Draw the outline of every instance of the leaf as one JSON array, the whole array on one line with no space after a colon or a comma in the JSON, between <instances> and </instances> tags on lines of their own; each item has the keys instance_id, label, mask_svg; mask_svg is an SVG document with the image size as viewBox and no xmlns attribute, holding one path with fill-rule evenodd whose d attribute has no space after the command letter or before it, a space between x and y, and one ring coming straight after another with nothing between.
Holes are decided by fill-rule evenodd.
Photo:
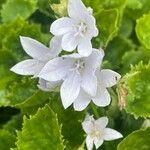
<instances>
[{"instance_id":1,"label":"leaf","mask_svg":"<svg viewBox=\"0 0 150 150\"><path fill-rule=\"evenodd\" d=\"M16 140L15 136L10 134L7 130L0 129L0 146L1 150L10 150L10 148L15 146L15 140Z\"/></svg>"},{"instance_id":2,"label":"leaf","mask_svg":"<svg viewBox=\"0 0 150 150\"><path fill-rule=\"evenodd\" d=\"M62 17L65 16L67 16L67 8L68 0L60 0L60 3L58 4L53 3L55 4L51 4L51 8L53 9L55 13Z\"/></svg>"},{"instance_id":3,"label":"leaf","mask_svg":"<svg viewBox=\"0 0 150 150\"><path fill-rule=\"evenodd\" d=\"M143 129L135 131L129 135L118 145L117 150L140 150L138 149L143 150L149 150L150 148L150 144L149 140L150 134L150 128L146 128L148 129Z\"/></svg>"},{"instance_id":4,"label":"leaf","mask_svg":"<svg viewBox=\"0 0 150 150\"><path fill-rule=\"evenodd\" d=\"M25 19L27 19L37 8L37 0L29 0L31 1L25 0L7 0L7 1L3 6L1 11L2 21L5 22L13 21L17 16L20 16L24 18Z\"/></svg>"},{"instance_id":5,"label":"leaf","mask_svg":"<svg viewBox=\"0 0 150 150\"><path fill-rule=\"evenodd\" d=\"M33 116L31 116L28 120L25 116L24 119L22 131L18 131L17 136L18 141L16 142L17 150L31 150L35 149L46 150L52 149L50 150L63 150L64 148L63 142L61 134L61 127L59 126L57 116L51 109L47 104L44 108L38 110L37 114Z\"/></svg>"},{"instance_id":6,"label":"leaf","mask_svg":"<svg viewBox=\"0 0 150 150\"><path fill-rule=\"evenodd\" d=\"M38 90L37 92L27 99L21 103L18 104L14 107L20 108L22 113L28 115L32 115L36 113L39 108L44 106L46 102L47 104L49 101L49 97L51 96L49 92L45 92Z\"/></svg>"},{"instance_id":7,"label":"leaf","mask_svg":"<svg viewBox=\"0 0 150 150\"><path fill-rule=\"evenodd\" d=\"M50 102L49 104L54 111L56 114L57 112L59 122L63 125L62 128L62 134L64 137L68 149L73 149L73 148L77 149L83 142L85 140L84 133L83 129L82 128L81 123L84 119L85 118L86 110L82 112L76 112L72 107L65 110L62 105L61 100L59 95L58 94L60 93L57 93L50 97ZM68 148L69 147L71 148Z\"/></svg>"},{"instance_id":8,"label":"leaf","mask_svg":"<svg viewBox=\"0 0 150 150\"><path fill-rule=\"evenodd\" d=\"M139 40L146 48L150 50L150 33L149 35L150 31L150 25L149 27L150 21L150 13L143 16L143 17L138 20L137 19L136 32L137 36Z\"/></svg>"},{"instance_id":9,"label":"leaf","mask_svg":"<svg viewBox=\"0 0 150 150\"><path fill-rule=\"evenodd\" d=\"M133 44L130 40L127 39L122 36L118 36L112 40L109 44L106 49L106 58L105 56L106 60L107 60L112 64L112 68L115 69L119 69L121 65L122 57L124 56L125 52L129 51L133 49L134 49L134 45Z\"/></svg>"},{"instance_id":10,"label":"leaf","mask_svg":"<svg viewBox=\"0 0 150 150\"><path fill-rule=\"evenodd\" d=\"M96 15L97 25L98 28L100 32L100 36L99 34L101 45L106 46L107 46L108 42L113 39L114 36L116 36L118 29L118 21L119 17L117 9L112 9L108 10L104 10L100 12L100 13Z\"/></svg>"},{"instance_id":11,"label":"leaf","mask_svg":"<svg viewBox=\"0 0 150 150\"><path fill-rule=\"evenodd\" d=\"M128 0L127 3L127 7L134 10L135 9L141 9L142 7L142 2L141 4L140 0Z\"/></svg>"},{"instance_id":12,"label":"leaf","mask_svg":"<svg viewBox=\"0 0 150 150\"><path fill-rule=\"evenodd\" d=\"M129 113L133 114L136 118L141 117L150 117L150 94L149 96L150 90L150 75L149 77L150 71L150 63L149 63L146 65L142 64L144 63L140 63L134 67L132 67L131 71L123 77L122 82L120 82L119 89L120 100L124 101L125 105L125 110Z\"/></svg>"}]
</instances>

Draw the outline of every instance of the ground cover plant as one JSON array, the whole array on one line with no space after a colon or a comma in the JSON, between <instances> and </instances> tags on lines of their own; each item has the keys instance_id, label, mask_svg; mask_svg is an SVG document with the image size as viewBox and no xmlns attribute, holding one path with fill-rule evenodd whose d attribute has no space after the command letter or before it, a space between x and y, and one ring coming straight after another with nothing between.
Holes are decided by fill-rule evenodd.
<instances>
[{"instance_id":1,"label":"ground cover plant","mask_svg":"<svg viewBox=\"0 0 150 150\"><path fill-rule=\"evenodd\" d=\"M0 150L87 150L97 149L104 150L150 150L150 145L150 61L150 0L47 0L1 0L0 3Z\"/></svg>"}]
</instances>

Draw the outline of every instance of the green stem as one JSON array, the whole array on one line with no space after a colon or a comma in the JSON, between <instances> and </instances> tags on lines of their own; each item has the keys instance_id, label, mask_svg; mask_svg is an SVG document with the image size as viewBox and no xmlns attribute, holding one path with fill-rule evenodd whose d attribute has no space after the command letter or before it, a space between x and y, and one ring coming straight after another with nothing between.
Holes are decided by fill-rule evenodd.
<instances>
[{"instance_id":1,"label":"green stem","mask_svg":"<svg viewBox=\"0 0 150 150\"><path fill-rule=\"evenodd\" d=\"M99 114L97 110L97 108L92 102L91 107L93 111L93 113L97 119L99 118Z\"/></svg>"}]
</instances>

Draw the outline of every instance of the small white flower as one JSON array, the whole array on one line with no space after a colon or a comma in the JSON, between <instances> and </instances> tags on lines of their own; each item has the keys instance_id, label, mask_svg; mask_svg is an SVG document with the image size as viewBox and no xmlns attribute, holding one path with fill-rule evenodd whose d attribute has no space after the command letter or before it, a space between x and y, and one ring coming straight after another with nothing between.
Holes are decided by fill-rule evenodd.
<instances>
[{"instance_id":1,"label":"small white flower","mask_svg":"<svg viewBox=\"0 0 150 150\"><path fill-rule=\"evenodd\" d=\"M108 69L104 69L102 70L98 69L97 71L96 69L96 76L98 80L98 82L97 91L95 96L88 95L88 94L84 92L85 91L81 89L79 95L75 101L74 101L73 105L75 110L77 111L81 111L85 109L89 104L91 101L92 100L94 104L100 107L104 107L109 105L111 101L110 95L107 90L108 87L110 87L114 86L121 77L119 74L113 71Z\"/></svg>"},{"instance_id":2,"label":"small white flower","mask_svg":"<svg viewBox=\"0 0 150 150\"><path fill-rule=\"evenodd\" d=\"M82 124L82 126L87 135L86 140L86 145L88 150L92 150L93 149L93 145L95 145L97 150L101 145L102 145L104 141L109 141L121 138L123 137L122 134L113 129L107 128L106 127L108 123L108 118L106 117L102 117L97 120L94 119L93 116L89 116L89 114L85 119Z\"/></svg>"},{"instance_id":3,"label":"small white flower","mask_svg":"<svg viewBox=\"0 0 150 150\"><path fill-rule=\"evenodd\" d=\"M50 48L49 48L45 46L41 43L35 40L28 37L20 37L21 43L23 48L28 55L32 57L33 58L25 60L21 62L20 62L11 68L11 72L12 71L18 74L23 75L33 75L34 77L38 77L37 76L47 62L51 59L57 56L61 51L62 50L60 42L61 41L61 37L56 37L52 38L51 42L50 43ZM40 86L42 90L43 85L40 80L39 84L40 82L42 85L38 85ZM45 90L44 87L43 90Z\"/></svg>"},{"instance_id":4,"label":"small white flower","mask_svg":"<svg viewBox=\"0 0 150 150\"><path fill-rule=\"evenodd\" d=\"M39 75L39 77L51 82L54 81L58 81L63 80L63 84L62 84L60 89L61 97L64 108L66 108L70 106L78 96L81 88L81 86L83 90L90 95L95 96L97 89L97 79L95 75L95 72L97 68L98 68L102 61L104 54L103 50L101 50L93 49L93 50L92 54L88 57L84 57L76 53L69 55L64 56L55 58L49 61L42 70Z\"/></svg>"},{"instance_id":5,"label":"small white flower","mask_svg":"<svg viewBox=\"0 0 150 150\"><path fill-rule=\"evenodd\" d=\"M71 52L77 48L78 49L78 53L83 56L89 56L92 52L92 47L91 40L92 38L97 36L98 34L98 30L96 26L96 22L94 17L92 15L92 10L85 7L81 0L69 0L68 5L68 11L69 17L63 17L53 22L50 29L50 32L56 36L63 36L62 41L62 48L67 51Z\"/></svg>"}]
</instances>

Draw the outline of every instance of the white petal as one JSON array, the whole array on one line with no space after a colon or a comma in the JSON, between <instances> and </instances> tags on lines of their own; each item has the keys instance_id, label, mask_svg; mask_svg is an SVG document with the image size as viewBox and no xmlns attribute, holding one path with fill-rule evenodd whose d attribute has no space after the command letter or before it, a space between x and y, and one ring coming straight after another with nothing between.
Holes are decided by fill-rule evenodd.
<instances>
[{"instance_id":1,"label":"white petal","mask_svg":"<svg viewBox=\"0 0 150 150\"><path fill-rule=\"evenodd\" d=\"M90 72L95 72L96 68L100 67L104 56L104 52L101 48L101 50L95 49L93 49L93 51L91 55L85 59L86 63L86 67L85 65L86 69L90 70Z\"/></svg>"},{"instance_id":2,"label":"white petal","mask_svg":"<svg viewBox=\"0 0 150 150\"><path fill-rule=\"evenodd\" d=\"M93 148L93 139L89 136L87 136L86 139L86 145L88 150L92 150Z\"/></svg>"},{"instance_id":3,"label":"white petal","mask_svg":"<svg viewBox=\"0 0 150 150\"><path fill-rule=\"evenodd\" d=\"M50 32L56 36L59 36L71 31L72 31L74 23L73 22L70 18L66 17L61 17L63 18L58 19L52 23L50 30Z\"/></svg>"},{"instance_id":4,"label":"white petal","mask_svg":"<svg viewBox=\"0 0 150 150\"><path fill-rule=\"evenodd\" d=\"M69 51L70 52L76 49L77 46L79 41L77 37L78 36L73 35L76 33L72 32L68 32L70 33L65 34L62 39L62 47L65 51Z\"/></svg>"},{"instance_id":5,"label":"white petal","mask_svg":"<svg viewBox=\"0 0 150 150\"><path fill-rule=\"evenodd\" d=\"M98 85L97 93L95 97L92 97L92 101L93 99L94 104L100 107L104 107L109 105L111 101L110 95L107 90L107 89L102 86Z\"/></svg>"},{"instance_id":6,"label":"white petal","mask_svg":"<svg viewBox=\"0 0 150 150\"><path fill-rule=\"evenodd\" d=\"M65 55L61 56L65 58L69 58L80 59L84 57L82 56L77 53L72 53L74 54Z\"/></svg>"},{"instance_id":7,"label":"white petal","mask_svg":"<svg viewBox=\"0 0 150 150\"><path fill-rule=\"evenodd\" d=\"M51 60L46 64L42 70L39 75L39 77L44 79L48 81L57 81L61 80L65 77L67 73L69 68L71 67L72 63L73 62L69 59L65 59L58 57L59 58L55 58Z\"/></svg>"},{"instance_id":8,"label":"white petal","mask_svg":"<svg viewBox=\"0 0 150 150\"><path fill-rule=\"evenodd\" d=\"M103 136L104 140L109 141L121 138L123 137L122 134L117 131L113 129L107 128L105 128L103 134Z\"/></svg>"},{"instance_id":9,"label":"white petal","mask_svg":"<svg viewBox=\"0 0 150 150\"><path fill-rule=\"evenodd\" d=\"M52 57L56 57L62 50L61 43L62 41L62 37L60 36L55 36L51 39L50 44L50 48L51 54L54 56Z\"/></svg>"},{"instance_id":10,"label":"white petal","mask_svg":"<svg viewBox=\"0 0 150 150\"><path fill-rule=\"evenodd\" d=\"M103 132L104 127L105 129L108 123L108 118L106 117L102 117L98 119L95 121L95 124L98 129L98 130L102 130Z\"/></svg>"},{"instance_id":11,"label":"white petal","mask_svg":"<svg viewBox=\"0 0 150 150\"><path fill-rule=\"evenodd\" d=\"M61 81L51 82L45 80L40 78L39 80L38 87L40 89L43 91L49 91L47 92L52 91L54 90L54 89L60 85Z\"/></svg>"},{"instance_id":12,"label":"white petal","mask_svg":"<svg viewBox=\"0 0 150 150\"><path fill-rule=\"evenodd\" d=\"M25 50L27 54L33 58L40 60L47 60L52 57L52 55L50 49L46 47L46 46L39 42L31 38L27 37L22 37L22 36L20 37L21 43L22 45L24 50Z\"/></svg>"},{"instance_id":13,"label":"white petal","mask_svg":"<svg viewBox=\"0 0 150 150\"><path fill-rule=\"evenodd\" d=\"M75 100L73 105L75 110L77 111L81 111L85 109L89 104L91 100L92 99L88 96L90 95L88 95L82 90L80 90L79 96L78 96L76 100Z\"/></svg>"},{"instance_id":14,"label":"white petal","mask_svg":"<svg viewBox=\"0 0 150 150\"><path fill-rule=\"evenodd\" d=\"M95 140L94 138L94 143L96 147L97 150L101 145L102 145L104 141L101 139L96 138Z\"/></svg>"},{"instance_id":15,"label":"white petal","mask_svg":"<svg viewBox=\"0 0 150 150\"><path fill-rule=\"evenodd\" d=\"M10 69L12 71L18 74L23 75L34 75L36 76L41 70L44 66L44 64L37 60L32 59L28 59L28 60L23 61L17 64Z\"/></svg>"},{"instance_id":16,"label":"white petal","mask_svg":"<svg viewBox=\"0 0 150 150\"><path fill-rule=\"evenodd\" d=\"M97 80L96 76L92 73L87 71L84 71L82 77L82 82L81 86L84 90L85 92L91 96L95 96L97 91Z\"/></svg>"},{"instance_id":17,"label":"white petal","mask_svg":"<svg viewBox=\"0 0 150 150\"><path fill-rule=\"evenodd\" d=\"M87 9L86 8L82 2L81 0L69 0L68 5L68 13L70 17L76 20L76 19L83 18L81 17L85 14L83 13L88 13Z\"/></svg>"},{"instance_id":18,"label":"white petal","mask_svg":"<svg viewBox=\"0 0 150 150\"><path fill-rule=\"evenodd\" d=\"M92 52L92 47L91 40L86 38L85 38L81 40L78 46L78 50L79 54L86 57L90 55Z\"/></svg>"},{"instance_id":19,"label":"white petal","mask_svg":"<svg viewBox=\"0 0 150 150\"><path fill-rule=\"evenodd\" d=\"M78 97L80 90L81 79L79 71L78 73L77 70L74 70L69 72L67 77L63 83L61 87L61 97L63 105L65 109L69 107L75 100Z\"/></svg>"},{"instance_id":20,"label":"white petal","mask_svg":"<svg viewBox=\"0 0 150 150\"><path fill-rule=\"evenodd\" d=\"M118 73L108 69L103 69L105 70L101 70L100 74L100 78L103 83L105 87L110 87L114 86L121 77Z\"/></svg>"},{"instance_id":21,"label":"white petal","mask_svg":"<svg viewBox=\"0 0 150 150\"><path fill-rule=\"evenodd\" d=\"M92 129L94 128L94 124L95 120L93 117L94 116L91 116L87 115L85 119L82 123L82 127L87 134L91 134Z\"/></svg>"}]
</instances>

